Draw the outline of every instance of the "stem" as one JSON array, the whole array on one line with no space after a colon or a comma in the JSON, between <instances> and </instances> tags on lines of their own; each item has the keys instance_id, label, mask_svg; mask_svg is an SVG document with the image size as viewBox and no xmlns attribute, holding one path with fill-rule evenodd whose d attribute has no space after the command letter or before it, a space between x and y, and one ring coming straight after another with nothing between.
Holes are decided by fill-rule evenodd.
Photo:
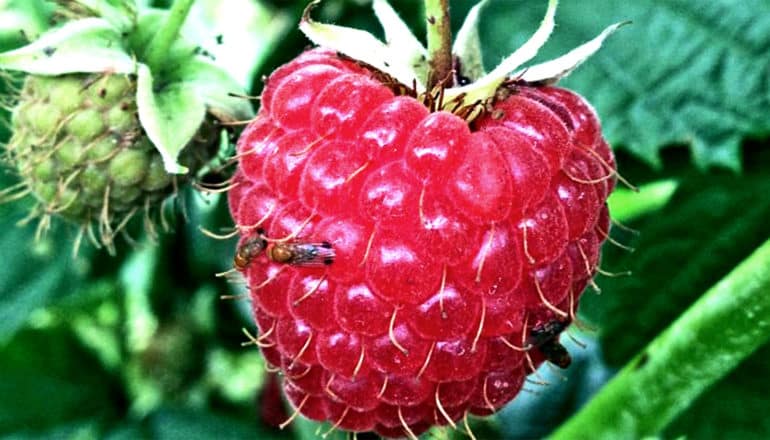
<instances>
[{"instance_id":1,"label":"stem","mask_svg":"<svg viewBox=\"0 0 770 440\"><path fill-rule=\"evenodd\" d=\"M640 438L656 435L693 402L706 389L728 373L770 338L770 269L770 240L768 240L724 278L710 289L682 315L633 359L580 411L557 430L551 438L556 440L583 438L599 439Z\"/></svg>"},{"instance_id":2,"label":"stem","mask_svg":"<svg viewBox=\"0 0 770 440\"><path fill-rule=\"evenodd\" d=\"M452 64L451 41L451 33L449 7L448 0L425 0L425 5L427 25L427 41L430 71L428 77L427 89L430 90L439 85L449 88L452 84Z\"/></svg>"},{"instance_id":3,"label":"stem","mask_svg":"<svg viewBox=\"0 0 770 440\"><path fill-rule=\"evenodd\" d=\"M167 55L167 53L176 39L181 28L195 0L176 0L172 6L165 21L155 36L150 42L145 51L144 61L150 68L150 72L155 72L159 69Z\"/></svg>"}]
</instances>

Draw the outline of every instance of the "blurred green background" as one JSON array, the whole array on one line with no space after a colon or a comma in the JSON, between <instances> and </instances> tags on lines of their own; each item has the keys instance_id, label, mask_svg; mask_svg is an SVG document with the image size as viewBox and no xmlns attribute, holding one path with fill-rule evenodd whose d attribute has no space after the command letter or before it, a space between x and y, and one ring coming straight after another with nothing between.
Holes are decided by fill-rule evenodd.
<instances>
[{"instance_id":1,"label":"blurred green background","mask_svg":"<svg viewBox=\"0 0 770 440\"><path fill-rule=\"evenodd\" d=\"M768 148L770 93L770 1L760 0L694 2L681 0L563 0L557 14L558 29L538 59L551 58L591 38L612 22L634 21L611 38L604 48L561 84L582 93L595 105L617 156L621 173L643 189L638 195L621 188L612 198L612 216L640 232L636 234L615 227L612 238L636 249L632 254L610 244L604 247L603 268L610 272L633 271L632 277L598 277L601 295L585 294L579 313L597 329L577 335L588 347L569 346L575 360L564 380L545 369L553 385L523 393L496 417L472 422L478 438L522 439L546 436L595 393L619 368L698 297L770 236L770 155ZM198 225L214 230L231 225L224 198L187 191L181 196L190 208L190 219L177 218L173 231L151 244L137 232L138 246L122 243L115 258L85 245L76 259L70 256L75 230L61 223L41 241L34 241L34 225L16 226L30 206L26 200L0 205L0 438L92 439L316 438L317 425L299 420L282 432L273 425L283 420L273 383L255 347L242 347L242 327L253 328L247 302L220 300L219 295L239 294L237 287L213 275L230 267L234 242L213 240L200 233ZM231 63L254 94L260 93L262 77L310 44L295 28L306 1L199 0L197 19L225 38L217 56ZM661 435L665 438L770 438L770 350L763 349L706 392ZM486 48L485 61L490 67L533 33L545 10L545 1L491 0L482 17L482 39ZM47 27L48 14L39 2L0 0L0 43L4 50L18 46ZM327 0L316 14L317 19L380 32L367 1ZM391 1L420 37L424 30L420 1ZM457 29L474 0L452 0L453 27ZM16 183L11 172L0 173L1 188ZM463 437L463 433L433 433L428 436ZM245 55L257 68L239 62Z\"/></svg>"}]
</instances>

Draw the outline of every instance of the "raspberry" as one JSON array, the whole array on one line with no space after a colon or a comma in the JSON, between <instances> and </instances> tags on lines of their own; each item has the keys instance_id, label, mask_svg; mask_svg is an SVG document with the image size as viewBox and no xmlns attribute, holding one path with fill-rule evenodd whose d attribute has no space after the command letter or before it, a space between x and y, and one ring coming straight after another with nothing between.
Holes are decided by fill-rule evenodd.
<instances>
[{"instance_id":1,"label":"raspberry","mask_svg":"<svg viewBox=\"0 0 770 440\"><path fill-rule=\"evenodd\" d=\"M434 425L454 425L467 414L490 415L518 395L526 376L547 359L564 367L570 359L556 338L573 318L578 299L598 268L599 248L607 233L609 217L605 202L614 185L615 164L594 111L581 97L564 89L514 84L472 123L447 111L433 111L413 96L396 96L376 72L321 48L305 52L270 76L263 93L260 114L243 132L237 146L240 162L228 200L232 215L241 233L241 248L254 245L254 237L266 240L265 247L328 242L336 256L331 264L285 264L258 252L238 265L250 288L254 314L261 334L256 340L269 364L284 371L284 392L299 414L351 431L374 431L386 437L415 436Z\"/></svg>"},{"instance_id":2,"label":"raspberry","mask_svg":"<svg viewBox=\"0 0 770 440\"><path fill-rule=\"evenodd\" d=\"M252 118L253 112L250 103L234 96L243 89L229 72L195 43L180 35L180 29L190 9L182 5L178 11L138 8L130 2L119 2L106 6L98 2L59 2L51 11L56 24L28 44L0 54L0 69L27 74L23 86L11 99L17 103L12 112L12 137L3 149L3 158L20 180L18 184L0 190L0 202L18 199L30 193L37 202L25 222L39 217L38 235L45 232L53 217L61 217L80 227L73 247L76 253L83 237L113 253L115 234L128 230L131 219L141 219L150 238L156 235L155 218L167 229L163 212L166 200L177 193L179 187L215 166L215 157L223 140L221 123ZM201 184L199 188L216 191Z\"/></svg>"},{"instance_id":3,"label":"raspberry","mask_svg":"<svg viewBox=\"0 0 770 440\"><path fill-rule=\"evenodd\" d=\"M18 106L14 109L12 123L13 134L7 146L9 161L39 203L34 213L44 218L54 214L90 230L92 223L97 223L103 245L111 245L115 233L139 210L157 209L161 201L173 193L178 182L186 180L186 176L176 176L166 172L160 155L146 136L137 115L136 102L136 79L126 75L94 74L70 74L52 77L33 75L28 76L20 93ZM213 125L209 122L202 127L199 136L185 148L181 160L196 171L213 156L217 138Z\"/></svg>"}]
</instances>

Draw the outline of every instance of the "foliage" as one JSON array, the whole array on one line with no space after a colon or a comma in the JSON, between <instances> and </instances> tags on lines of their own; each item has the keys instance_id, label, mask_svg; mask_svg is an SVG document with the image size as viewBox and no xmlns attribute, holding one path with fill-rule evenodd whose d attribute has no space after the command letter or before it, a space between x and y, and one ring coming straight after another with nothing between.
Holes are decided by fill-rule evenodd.
<instances>
[{"instance_id":1,"label":"foliage","mask_svg":"<svg viewBox=\"0 0 770 440\"><path fill-rule=\"evenodd\" d=\"M615 216L640 234L615 227L612 238L637 250L631 254L613 245L604 246L603 269L609 272L633 271L631 277L600 277L601 295L587 294L579 312L598 331L576 334L590 346L577 352L567 383L550 374L552 385L524 393L495 419L473 422L471 427L485 438L525 438L546 435L574 413L614 373L769 238L770 156L767 152L770 121L765 115L770 97L770 8L765 1L716 0L712 2L588 0L562 2L556 16L557 30L541 55L544 60L590 39L612 22L634 20L606 42L606 47L562 83L584 94L595 106L618 155L620 171L644 188L640 196L621 190L610 202ZM26 211L22 201L0 205L0 376L0 437L21 438L314 438L318 427L304 420L281 432L260 420L258 403L265 369L254 348L241 348L241 327L252 328L248 303L217 300L219 295L241 293L214 274L229 268L234 242L209 239L196 228L199 224L214 231L230 226L224 198L188 193L184 196L190 219L176 218L174 231L153 244L140 235L138 246L122 245L114 258L84 246L76 259L70 257L73 232L64 223L36 245L34 223L16 227ZM770 372L767 348L761 349L699 397L660 434L667 437L715 438L761 438L770 436L770 425L764 417ZM238 62L238 49L253 55L253 68L241 68L238 80L260 92L260 77L298 53L308 43L297 30L288 31L285 24L299 21L305 1L249 0L261 8L254 26L225 42L233 53L220 55ZM532 33L545 10L545 2L491 0L482 13L482 38L489 68ZM32 2L8 1L0 12L0 50L23 45L18 28L32 36L44 28L41 10L24 6ZM365 1L326 0L314 15L320 21L355 26L381 34ZM391 1L419 36L425 33L418 1ZM228 28L228 16L207 11L189 32ZM475 0L452 0L453 27L456 31ZM3 188L15 183L14 176L6 172L0 176Z\"/></svg>"}]
</instances>

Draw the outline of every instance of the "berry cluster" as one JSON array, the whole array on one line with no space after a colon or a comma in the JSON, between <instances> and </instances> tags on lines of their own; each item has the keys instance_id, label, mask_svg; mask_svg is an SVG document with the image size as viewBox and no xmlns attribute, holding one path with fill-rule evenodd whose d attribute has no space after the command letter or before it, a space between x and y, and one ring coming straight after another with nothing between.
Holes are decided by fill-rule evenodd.
<instances>
[{"instance_id":1,"label":"berry cluster","mask_svg":"<svg viewBox=\"0 0 770 440\"><path fill-rule=\"evenodd\" d=\"M387 437L415 436L434 425L454 425L465 416L493 414L518 394L526 377L546 359L565 367L570 359L558 342L558 334L573 318L578 298L597 270L601 242L608 236L609 216L605 202L614 185L615 164L593 109L580 97L563 89L510 83L473 123L447 111L433 111L413 96L398 96L370 69L321 48L304 53L272 74L263 92L261 112L241 136L237 148L240 161L229 196L231 213L241 234L238 268L247 280L260 335L254 338L271 366L282 369L284 392L300 414L351 431L374 431ZM269 242L300 245L330 243L334 258L322 264L297 264L268 257Z\"/></svg>"}]
</instances>

